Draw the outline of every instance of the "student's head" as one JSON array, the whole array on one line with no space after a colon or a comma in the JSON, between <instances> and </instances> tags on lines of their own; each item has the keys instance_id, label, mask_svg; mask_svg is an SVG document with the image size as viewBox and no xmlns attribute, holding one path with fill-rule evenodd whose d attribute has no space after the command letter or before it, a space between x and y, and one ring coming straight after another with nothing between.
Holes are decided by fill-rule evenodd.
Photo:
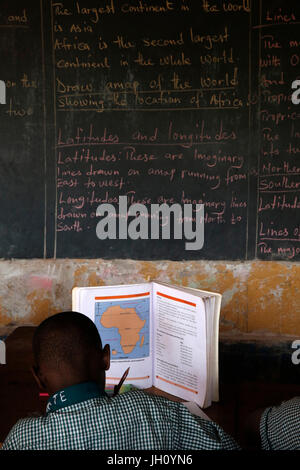
<instances>
[{"instance_id":1,"label":"student's head","mask_svg":"<svg viewBox=\"0 0 300 470\"><path fill-rule=\"evenodd\" d=\"M52 316L43 321L37 328L34 334L33 341L33 348L34 362L33 373L37 381L40 388L47 390L51 394L62 388L87 381L94 381L104 388L105 382L105 370L109 370L110 360L110 350L108 345L102 348L101 338L95 325L87 316L76 312L63 312Z\"/></svg>"}]
</instances>

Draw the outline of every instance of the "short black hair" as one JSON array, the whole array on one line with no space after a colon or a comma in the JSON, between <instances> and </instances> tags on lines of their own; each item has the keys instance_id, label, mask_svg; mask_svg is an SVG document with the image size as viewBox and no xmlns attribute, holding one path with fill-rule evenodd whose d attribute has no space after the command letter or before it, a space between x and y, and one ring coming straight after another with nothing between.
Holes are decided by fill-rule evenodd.
<instances>
[{"instance_id":1,"label":"short black hair","mask_svg":"<svg viewBox=\"0 0 300 470\"><path fill-rule=\"evenodd\" d=\"M77 312L71 311L59 313L45 319L37 328L33 337L33 351L35 362L37 366L43 365L59 369L63 364L73 369L79 369L85 365L89 358L96 350L102 349L102 342L96 326L87 316Z\"/></svg>"}]
</instances>

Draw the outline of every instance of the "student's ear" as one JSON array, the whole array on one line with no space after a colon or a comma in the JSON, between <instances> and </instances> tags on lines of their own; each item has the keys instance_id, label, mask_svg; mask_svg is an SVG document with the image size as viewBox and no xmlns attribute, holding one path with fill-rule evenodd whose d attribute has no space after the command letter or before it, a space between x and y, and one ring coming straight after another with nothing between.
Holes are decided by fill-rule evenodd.
<instances>
[{"instance_id":1,"label":"student's ear","mask_svg":"<svg viewBox=\"0 0 300 470\"><path fill-rule=\"evenodd\" d=\"M31 369L32 374L40 390L46 390L46 387L44 383L42 377L41 379L38 367L34 366L32 366Z\"/></svg>"},{"instance_id":2,"label":"student's ear","mask_svg":"<svg viewBox=\"0 0 300 470\"><path fill-rule=\"evenodd\" d=\"M109 370L110 366L110 348L109 344L106 344L102 350L102 362L103 366L102 369L105 370Z\"/></svg>"}]
</instances>

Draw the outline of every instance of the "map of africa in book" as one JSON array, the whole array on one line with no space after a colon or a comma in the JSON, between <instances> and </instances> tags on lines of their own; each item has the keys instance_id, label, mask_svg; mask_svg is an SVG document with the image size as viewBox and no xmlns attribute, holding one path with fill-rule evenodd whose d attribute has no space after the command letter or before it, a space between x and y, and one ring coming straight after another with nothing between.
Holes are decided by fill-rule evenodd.
<instances>
[{"instance_id":1,"label":"map of africa in book","mask_svg":"<svg viewBox=\"0 0 300 470\"><path fill-rule=\"evenodd\" d=\"M173 286L159 282L149 282L140 284L92 287L75 287L72 292L72 309L88 316L95 323L104 345L109 343L111 351L111 364L106 377L107 383L117 384L126 369L130 367L126 382L142 389L154 386L168 393L189 401L193 401L203 408L210 406L211 402L219 400L218 361L219 320L222 295L197 289Z\"/></svg>"}]
</instances>

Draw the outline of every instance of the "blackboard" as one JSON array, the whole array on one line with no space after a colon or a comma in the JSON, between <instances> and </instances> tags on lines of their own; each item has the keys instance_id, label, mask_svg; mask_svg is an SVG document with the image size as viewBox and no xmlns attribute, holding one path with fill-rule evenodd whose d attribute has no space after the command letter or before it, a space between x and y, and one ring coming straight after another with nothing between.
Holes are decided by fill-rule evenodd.
<instances>
[{"instance_id":1,"label":"blackboard","mask_svg":"<svg viewBox=\"0 0 300 470\"><path fill-rule=\"evenodd\" d=\"M92 258L248 260L252 259L296 261L300 259L300 207L299 124L300 108L291 101L293 81L300 78L299 24L300 8L298 1L244 0L221 1L179 0L124 1L116 0L91 1L4 0L0 8L0 78L6 85L6 104L0 104L1 213L0 218L0 257L5 258ZM106 203L115 206L117 226L119 196L127 196L128 207L136 202L145 205L151 227L151 207L155 204L180 205L193 204L192 217L195 231L196 204L204 204L204 246L198 250L185 250L186 239L175 239L171 231L169 239L152 239L150 230L148 239L120 239L118 232L115 239L100 240L95 232L100 219L96 216L97 206ZM168 223L161 216L160 225Z\"/></svg>"}]
</instances>

